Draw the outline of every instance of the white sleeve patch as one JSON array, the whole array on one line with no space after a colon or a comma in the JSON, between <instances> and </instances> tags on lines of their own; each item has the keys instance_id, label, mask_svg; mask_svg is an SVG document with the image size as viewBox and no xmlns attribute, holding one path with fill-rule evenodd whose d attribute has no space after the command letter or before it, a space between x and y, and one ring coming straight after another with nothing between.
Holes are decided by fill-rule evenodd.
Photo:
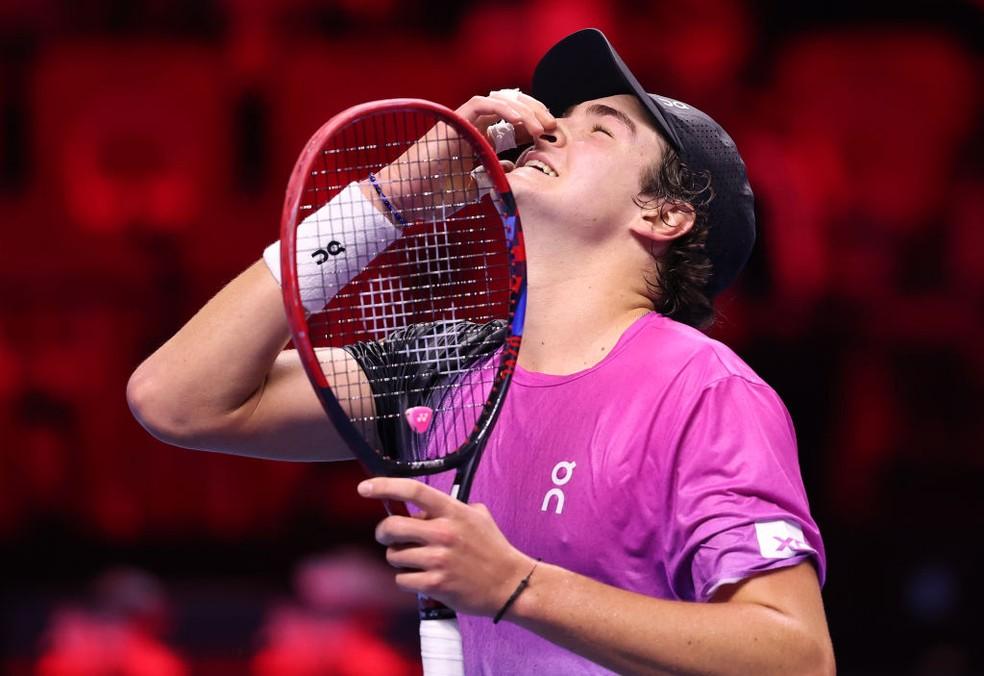
<instances>
[{"instance_id":1,"label":"white sleeve patch","mask_svg":"<svg viewBox=\"0 0 984 676\"><path fill-rule=\"evenodd\" d=\"M777 521L755 522L755 527L761 555L766 558L775 559L790 558L801 552L815 552L815 549L806 543L802 530L792 523L782 520Z\"/></svg>"}]
</instances>

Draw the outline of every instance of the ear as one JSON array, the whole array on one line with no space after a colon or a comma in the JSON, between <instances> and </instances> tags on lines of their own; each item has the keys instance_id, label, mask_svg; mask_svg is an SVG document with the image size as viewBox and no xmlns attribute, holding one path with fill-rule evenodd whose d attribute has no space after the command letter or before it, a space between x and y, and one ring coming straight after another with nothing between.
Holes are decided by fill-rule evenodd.
<instances>
[{"instance_id":1,"label":"ear","mask_svg":"<svg viewBox=\"0 0 984 676\"><path fill-rule=\"evenodd\" d=\"M668 243L690 231L695 222L695 213L693 207L688 203L670 200L666 200L659 203L657 207L640 208L640 213L629 229L638 236L654 244Z\"/></svg>"}]
</instances>

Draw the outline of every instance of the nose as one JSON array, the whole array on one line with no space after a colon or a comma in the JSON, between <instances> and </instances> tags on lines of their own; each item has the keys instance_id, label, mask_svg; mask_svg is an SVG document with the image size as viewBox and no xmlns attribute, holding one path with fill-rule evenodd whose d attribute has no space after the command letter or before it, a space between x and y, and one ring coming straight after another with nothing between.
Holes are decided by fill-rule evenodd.
<instances>
[{"instance_id":1,"label":"nose","mask_svg":"<svg viewBox=\"0 0 984 676\"><path fill-rule=\"evenodd\" d=\"M566 121L561 118L557 118L557 123L555 128L549 133L544 133L539 136L537 140L537 145L562 146L566 144L568 133L566 126Z\"/></svg>"}]
</instances>

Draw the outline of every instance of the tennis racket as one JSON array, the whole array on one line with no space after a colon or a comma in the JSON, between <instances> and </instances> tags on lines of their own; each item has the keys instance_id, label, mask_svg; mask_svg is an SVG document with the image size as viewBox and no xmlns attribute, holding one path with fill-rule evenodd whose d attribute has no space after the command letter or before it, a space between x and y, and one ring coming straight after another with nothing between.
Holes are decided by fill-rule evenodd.
<instances>
[{"instance_id":1,"label":"tennis racket","mask_svg":"<svg viewBox=\"0 0 984 676\"><path fill-rule=\"evenodd\" d=\"M507 391L520 346L525 309L526 269L522 230L516 204L494 150L473 125L443 106L417 99L394 99L361 104L338 114L314 134L297 161L288 187L281 223L281 262L284 300L295 347L325 411L352 452L372 475L418 476L456 470L452 495L467 502L474 472ZM454 612L433 600L420 597L421 647L425 675L463 674L460 638ZM312 313L304 305L312 286L310 261L327 260L342 253L362 255L366 265L339 277L314 278L313 284L334 287L326 308ZM360 364L369 388L352 387L351 370L340 367L338 359L326 359L324 348L363 345L401 345L394 353ZM367 242L366 223L383 215L400 234L392 242ZM403 503L386 508L406 514Z\"/></svg>"}]
</instances>

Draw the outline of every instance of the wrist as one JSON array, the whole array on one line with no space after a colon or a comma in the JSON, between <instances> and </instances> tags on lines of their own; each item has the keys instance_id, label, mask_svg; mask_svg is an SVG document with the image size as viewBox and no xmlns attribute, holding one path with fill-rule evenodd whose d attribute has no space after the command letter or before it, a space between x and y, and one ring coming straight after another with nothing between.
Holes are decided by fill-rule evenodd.
<instances>
[{"instance_id":1,"label":"wrist","mask_svg":"<svg viewBox=\"0 0 984 676\"><path fill-rule=\"evenodd\" d=\"M492 616L493 624L509 617L519 600L523 597L532 584L536 573L543 561L521 554L517 565L513 567L514 572L508 576L507 580L503 586L504 591L500 593L501 603L495 610Z\"/></svg>"},{"instance_id":2,"label":"wrist","mask_svg":"<svg viewBox=\"0 0 984 676\"><path fill-rule=\"evenodd\" d=\"M537 566L526 587L511 605L501 620L532 630L542 624L551 607L556 608L558 599L569 591L566 587L570 584L573 573L559 566L542 561ZM530 567L537 560L530 558ZM527 567L523 574L531 569Z\"/></svg>"},{"instance_id":3,"label":"wrist","mask_svg":"<svg viewBox=\"0 0 984 676\"><path fill-rule=\"evenodd\" d=\"M296 269L301 301L306 310L311 313L321 311L339 291L370 264L372 260L400 236L401 231L369 201L358 183L352 183L314 213L297 225L296 236ZM276 241L264 250L263 259L277 283L282 283L282 272L280 266L281 243Z\"/></svg>"}]
</instances>

